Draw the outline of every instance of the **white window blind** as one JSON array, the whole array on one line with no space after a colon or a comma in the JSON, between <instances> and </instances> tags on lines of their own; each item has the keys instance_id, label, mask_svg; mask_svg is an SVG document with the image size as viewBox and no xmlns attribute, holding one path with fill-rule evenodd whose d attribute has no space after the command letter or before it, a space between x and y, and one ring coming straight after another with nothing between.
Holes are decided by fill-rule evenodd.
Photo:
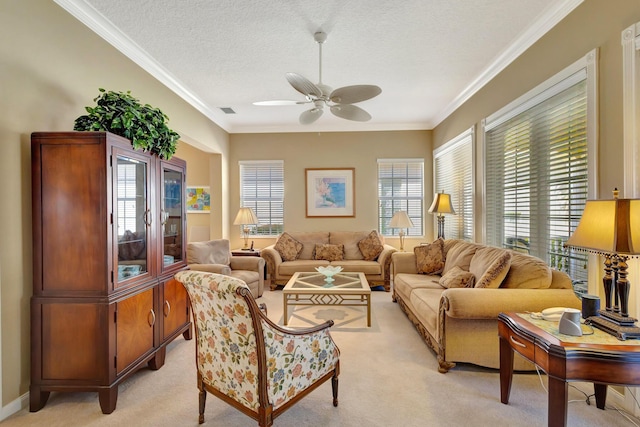
<instances>
[{"instance_id":1,"label":"white window blind","mask_svg":"<svg viewBox=\"0 0 640 427\"><path fill-rule=\"evenodd\" d=\"M241 207L252 207L260 223L255 226L251 226L253 234L260 236L274 236L282 233L284 226L284 161L239 161L240 173Z\"/></svg>"},{"instance_id":2,"label":"white window blind","mask_svg":"<svg viewBox=\"0 0 640 427\"><path fill-rule=\"evenodd\" d=\"M474 209L473 203L474 197L473 172L473 128L471 128L434 151L434 185L435 192L442 192L450 194L453 207L456 213L455 215L445 215L445 237L452 239L461 239L469 241L473 241Z\"/></svg>"},{"instance_id":3,"label":"white window blind","mask_svg":"<svg viewBox=\"0 0 640 427\"><path fill-rule=\"evenodd\" d=\"M569 273L573 280L587 280L586 256L565 250L563 245L572 233L580 220L588 194L587 93L586 72L581 71L543 92L525 105L487 123L485 130L486 168L486 229L487 243L529 253L544 260L552 267Z\"/></svg>"},{"instance_id":4,"label":"white window blind","mask_svg":"<svg viewBox=\"0 0 640 427\"><path fill-rule=\"evenodd\" d=\"M424 186L424 159L378 159L378 212L379 230L381 234L390 236L398 234L400 230L387 227L395 211L403 210L407 212L414 226L406 231L408 236L423 236Z\"/></svg>"},{"instance_id":5,"label":"white window blind","mask_svg":"<svg viewBox=\"0 0 640 427\"><path fill-rule=\"evenodd\" d=\"M125 159L118 158L117 171L117 204L118 226L118 235L123 236L127 230L134 233L138 231L138 212L139 208L138 203L138 179L137 181L138 165L135 163L130 163ZM144 192L144 186L140 192Z\"/></svg>"}]
</instances>

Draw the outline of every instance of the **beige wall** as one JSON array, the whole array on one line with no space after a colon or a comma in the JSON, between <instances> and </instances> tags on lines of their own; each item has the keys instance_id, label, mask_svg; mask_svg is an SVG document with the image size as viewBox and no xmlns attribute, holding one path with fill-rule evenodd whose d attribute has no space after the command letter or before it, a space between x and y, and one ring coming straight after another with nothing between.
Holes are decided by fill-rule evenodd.
<instances>
[{"instance_id":1,"label":"beige wall","mask_svg":"<svg viewBox=\"0 0 640 427\"><path fill-rule=\"evenodd\" d=\"M622 149L622 55L621 34L623 30L640 20L640 2L625 0L585 0L582 4L468 101L433 130L433 147L438 147L474 124L478 125L477 136L482 132L480 121L517 98L582 57L595 48L599 48L599 95L599 118L598 183L599 197L610 197L614 187L623 188ZM483 212L484 208L478 199L475 212ZM477 152L476 162L481 165L483 153ZM478 183L482 183L482 176L477 176ZM482 222L476 221L476 227L480 227Z\"/></svg>"},{"instance_id":2,"label":"beige wall","mask_svg":"<svg viewBox=\"0 0 640 427\"><path fill-rule=\"evenodd\" d=\"M230 208L233 213L237 212L240 201L238 161L247 160L284 160L285 193L284 218L285 230L297 231L336 230L362 230L377 229L377 158L420 158L425 160L425 191L430 196L432 186L431 131L390 131L385 132L286 133L276 134L231 134L230 139L231 151L229 167L230 173ZM355 167L355 218L305 218L305 168L348 168ZM423 241L432 241L431 215L426 214L425 219L428 224L425 238L406 240L406 246L410 247ZM235 225L230 234L233 246L238 247L243 243L239 227ZM257 248L273 243L273 239L252 238ZM387 238L388 243L399 246L397 239Z\"/></svg>"},{"instance_id":3,"label":"beige wall","mask_svg":"<svg viewBox=\"0 0 640 427\"><path fill-rule=\"evenodd\" d=\"M118 91L131 90L133 95L142 101L160 108L170 117L169 126L183 135L185 140L196 143L200 147L227 157L229 135L105 42L50 0L3 0L0 6L0 115L0 181L0 198L2 205L0 212L0 286L2 385L2 407L28 392L30 364L29 320L32 279L30 135L33 131L72 130L75 118L85 113L84 106L92 105L100 87ZM227 177L226 167L220 175ZM227 200L220 194L220 201Z\"/></svg>"}]
</instances>

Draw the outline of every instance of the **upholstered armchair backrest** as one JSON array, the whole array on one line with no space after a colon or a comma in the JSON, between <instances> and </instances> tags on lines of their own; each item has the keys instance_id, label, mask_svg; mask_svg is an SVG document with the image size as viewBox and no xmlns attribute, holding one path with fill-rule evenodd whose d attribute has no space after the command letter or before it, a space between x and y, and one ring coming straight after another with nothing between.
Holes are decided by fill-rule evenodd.
<instances>
[{"instance_id":1,"label":"upholstered armchair backrest","mask_svg":"<svg viewBox=\"0 0 640 427\"><path fill-rule=\"evenodd\" d=\"M230 265L230 247L229 240L225 239L219 239L203 242L192 242L187 244L187 264L215 264Z\"/></svg>"},{"instance_id":2,"label":"upholstered armchair backrest","mask_svg":"<svg viewBox=\"0 0 640 427\"><path fill-rule=\"evenodd\" d=\"M197 367L205 383L253 411L257 411L259 406L258 381L258 353L253 320L247 303L240 293L250 292L245 283L238 279L220 274L204 274L200 272L185 271L177 274L176 279L185 285L190 298L195 326L197 351L196 358Z\"/></svg>"}]
</instances>

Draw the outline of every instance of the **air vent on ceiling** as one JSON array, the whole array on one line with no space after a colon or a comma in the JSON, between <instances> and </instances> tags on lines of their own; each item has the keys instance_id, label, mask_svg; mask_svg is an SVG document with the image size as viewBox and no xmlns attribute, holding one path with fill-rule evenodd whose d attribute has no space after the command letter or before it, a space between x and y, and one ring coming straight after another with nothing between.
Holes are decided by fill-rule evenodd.
<instances>
[{"instance_id":1,"label":"air vent on ceiling","mask_svg":"<svg viewBox=\"0 0 640 427\"><path fill-rule=\"evenodd\" d=\"M230 107L220 107L221 110L226 114L236 114L236 112Z\"/></svg>"}]
</instances>

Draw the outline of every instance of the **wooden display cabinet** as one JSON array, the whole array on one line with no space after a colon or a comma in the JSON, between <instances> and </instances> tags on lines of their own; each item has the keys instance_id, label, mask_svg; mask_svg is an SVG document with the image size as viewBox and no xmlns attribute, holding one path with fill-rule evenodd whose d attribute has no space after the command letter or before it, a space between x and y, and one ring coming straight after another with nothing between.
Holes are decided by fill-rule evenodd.
<instances>
[{"instance_id":1,"label":"wooden display cabinet","mask_svg":"<svg viewBox=\"0 0 640 427\"><path fill-rule=\"evenodd\" d=\"M118 384L145 365L158 370L164 363L167 344L181 334L188 340L192 334L186 290L172 276L186 267L185 162L175 158L168 161L132 149L130 141L106 132L39 132L32 134L33 222L33 296L31 302L31 366L30 411L37 411L44 406L51 391L98 391L102 413L111 413L116 407Z\"/></svg>"}]
</instances>

